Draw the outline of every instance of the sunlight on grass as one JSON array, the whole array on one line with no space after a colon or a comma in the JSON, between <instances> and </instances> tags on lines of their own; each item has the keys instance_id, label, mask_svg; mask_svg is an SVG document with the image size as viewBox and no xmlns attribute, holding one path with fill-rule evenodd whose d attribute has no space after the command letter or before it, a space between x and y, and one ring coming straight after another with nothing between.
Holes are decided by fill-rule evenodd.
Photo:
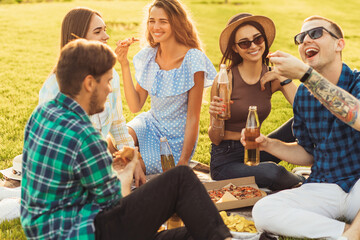
<instances>
[{"instance_id":1,"label":"sunlight on grass","mask_svg":"<svg viewBox=\"0 0 360 240\"><path fill-rule=\"evenodd\" d=\"M37 104L39 90L53 67L59 54L60 25L65 14L72 8L78 6L86 6L100 11L105 19L108 26L108 32L110 36L109 44L113 49L117 40L132 36L139 37L140 28L142 21L143 7L150 1L135 0L113 1L75 0L71 2L56 2L24 4L0 4L0 50L0 169L11 166L12 158L21 153L24 128L27 120ZM293 43L293 36L299 32L303 19L314 14L326 16L336 21L345 29L346 47L343 53L344 61L352 68L359 68L360 42L358 27L360 23L356 9L357 1L353 0L342 1L338 0L329 1L321 0L295 0L290 3L286 0L248 0L244 1L236 0L229 0L229 4L224 4L223 0L184 0L191 12L205 47L206 53L217 69L221 57L218 45L218 38L229 17L239 12L249 12L254 14L265 15L273 19L277 27L277 35L271 51L282 50L298 56L297 48ZM292 109L281 93L276 93L272 100L273 110L262 126L261 133L267 134L278 127L292 116ZM210 155L210 142L206 132L209 124L208 104L204 103L201 113L200 130L198 146L193 159L205 163L209 163ZM0 224L0 239L26 239L21 229L19 219ZM128 122L136 115L129 111L122 91L125 118ZM139 51L140 45L138 44L131 48L129 54L131 58ZM150 106L149 100L143 110L148 110ZM294 166L284 164L289 170ZM116 68L120 74L120 67L118 63ZM209 101L209 90L205 100Z\"/></svg>"}]
</instances>

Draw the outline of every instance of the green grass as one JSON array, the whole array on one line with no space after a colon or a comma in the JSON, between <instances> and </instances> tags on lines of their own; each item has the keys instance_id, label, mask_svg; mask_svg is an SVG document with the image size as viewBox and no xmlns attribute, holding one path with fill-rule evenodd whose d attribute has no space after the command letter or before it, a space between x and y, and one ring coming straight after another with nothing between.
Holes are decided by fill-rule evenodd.
<instances>
[{"instance_id":1,"label":"green grass","mask_svg":"<svg viewBox=\"0 0 360 240\"><path fill-rule=\"evenodd\" d=\"M86 6L100 11L105 19L109 29L110 40L109 44L114 48L116 41L133 35L138 37L142 21L143 7L149 2L138 0L111 1L75 0L71 2L57 2L22 4L0 4L0 100L0 169L11 166L11 159L22 152L23 133L26 122L37 104L38 92L56 62L59 52L60 25L65 14L72 8L78 6ZM299 0L295 1L281 0L229 0L229 4L225 4L220 0L184 0L191 12L205 47L207 55L217 68L220 60L220 53L218 45L218 38L229 17L239 12L249 12L255 14L265 15L273 19L277 27L277 35L271 51L282 50L298 56L297 48L293 43L292 37L299 32L303 19L314 14L325 16L338 22L344 28L346 39L346 47L343 53L343 60L352 68L360 68L360 36L359 31L360 21L356 10L357 0L342 1L338 0ZM273 109L270 115L263 125L261 130L265 135L276 128L292 116L292 109L280 92L272 98ZM208 163L210 158L209 149L210 142L207 133L209 121L208 104L204 103L201 114L199 143L193 159L201 162ZM25 239L18 220L11 221L0 224L0 239ZM123 97L124 114L128 122L136 115L130 112ZM141 48L137 45L131 49L129 54L131 58ZM143 110L148 110L150 106L148 102ZM207 91L205 100L209 100L209 91ZM120 67L116 64L116 68L120 74Z\"/></svg>"}]
</instances>

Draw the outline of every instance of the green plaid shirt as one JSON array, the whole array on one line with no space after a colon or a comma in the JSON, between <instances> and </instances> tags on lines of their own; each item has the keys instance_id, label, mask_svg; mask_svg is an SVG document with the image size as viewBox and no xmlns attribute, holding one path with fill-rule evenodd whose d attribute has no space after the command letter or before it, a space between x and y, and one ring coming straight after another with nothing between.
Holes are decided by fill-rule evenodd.
<instances>
[{"instance_id":1,"label":"green plaid shirt","mask_svg":"<svg viewBox=\"0 0 360 240\"><path fill-rule=\"evenodd\" d=\"M121 186L120 182L113 173L111 166L112 158L107 149L107 144L98 131L93 127L87 114L77 102L61 93L59 93L54 100L39 106L33 113L28 122L25 130L23 158L23 171L21 199L21 223L28 239L95 239L94 219L98 212L105 208L111 207L118 203L121 198Z\"/></svg>"}]
</instances>

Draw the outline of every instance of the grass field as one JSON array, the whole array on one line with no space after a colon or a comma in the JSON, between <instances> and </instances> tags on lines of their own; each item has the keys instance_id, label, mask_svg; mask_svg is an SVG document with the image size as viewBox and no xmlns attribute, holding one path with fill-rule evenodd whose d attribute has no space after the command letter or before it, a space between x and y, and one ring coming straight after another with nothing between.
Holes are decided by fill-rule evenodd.
<instances>
[{"instance_id":1,"label":"grass field","mask_svg":"<svg viewBox=\"0 0 360 240\"><path fill-rule=\"evenodd\" d=\"M38 92L54 65L58 56L59 50L60 27L63 16L72 8L78 6L86 6L100 11L106 21L110 38L109 45L114 48L116 41L131 36L140 36L140 29L144 7L149 1L113 1L75 0L70 2L59 2L20 4L6 4L0 5L0 101L0 169L11 166L13 157L22 152L24 125L37 104ZM271 51L282 50L298 56L297 48L293 43L293 36L299 32L303 19L314 14L325 16L338 22L344 29L346 41L346 47L343 53L343 60L352 68L360 68L360 35L359 30L360 22L356 9L359 1L355 0L342 1L338 0L296 0L292 1L284 0L274 0L270 1L262 0L229 0L229 4L223 4L223 1L201 0L197 1L185 0L186 5L191 12L205 47L206 53L217 69L220 58L220 53L218 45L218 38L229 17L239 12L249 12L255 14L265 15L273 19L277 27L277 35ZM292 115L291 107L279 92L272 99L273 109L270 115L263 125L261 132L266 134L277 128ZM194 159L208 164L210 158L209 151L210 142L207 135L207 129L209 120L208 109L208 104L204 102L201 115L199 142ZM0 239L25 239L18 220L0 224ZM124 114L128 122L136 115L130 112L123 97ZM130 50L130 58L141 48L137 45ZM148 102L143 110L148 110L149 106ZM118 63L115 68L121 73Z\"/></svg>"}]
</instances>

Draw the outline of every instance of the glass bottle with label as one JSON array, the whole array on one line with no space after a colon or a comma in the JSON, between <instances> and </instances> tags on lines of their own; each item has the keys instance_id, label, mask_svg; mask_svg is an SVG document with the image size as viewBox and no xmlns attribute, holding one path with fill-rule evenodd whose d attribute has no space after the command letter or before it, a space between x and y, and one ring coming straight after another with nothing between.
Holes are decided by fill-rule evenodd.
<instances>
[{"instance_id":1,"label":"glass bottle with label","mask_svg":"<svg viewBox=\"0 0 360 240\"><path fill-rule=\"evenodd\" d=\"M160 140L160 151L161 163L163 172L164 172L174 167L175 167L174 158L172 154L171 150L166 137L161 137Z\"/></svg>"},{"instance_id":2,"label":"glass bottle with label","mask_svg":"<svg viewBox=\"0 0 360 240\"><path fill-rule=\"evenodd\" d=\"M255 106L249 106L249 111L245 128L245 141L246 143L244 157L244 162L245 164L250 166L254 166L258 165L260 161L260 157L259 144L255 142L255 139L260 136L260 126L257 113L257 107Z\"/></svg>"},{"instance_id":3,"label":"glass bottle with label","mask_svg":"<svg viewBox=\"0 0 360 240\"><path fill-rule=\"evenodd\" d=\"M160 151L161 163L163 171L164 172L174 167L175 167L174 158L172 154L171 150L166 137L161 137L160 140ZM167 224L167 229L171 229L180 227L184 225L180 217L175 213L175 214L168 219Z\"/></svg>"},{"instance_id":4,"label":"glass bottle with label","mask_svg":"<svg viewBox=\"0 0 360 240\"><path fill-rule=\"evenodd\" d=\"M221 120L227 120L231 118L230 106L231 90L229 81L226 69L226 65L225 64L221 64L220 66L220 70L219 75L217 80L217 84L216 95L223 100L219 103L223 103L225 111L220 114L216 115L216 119Z\"/></svg>"}]
</instances>

